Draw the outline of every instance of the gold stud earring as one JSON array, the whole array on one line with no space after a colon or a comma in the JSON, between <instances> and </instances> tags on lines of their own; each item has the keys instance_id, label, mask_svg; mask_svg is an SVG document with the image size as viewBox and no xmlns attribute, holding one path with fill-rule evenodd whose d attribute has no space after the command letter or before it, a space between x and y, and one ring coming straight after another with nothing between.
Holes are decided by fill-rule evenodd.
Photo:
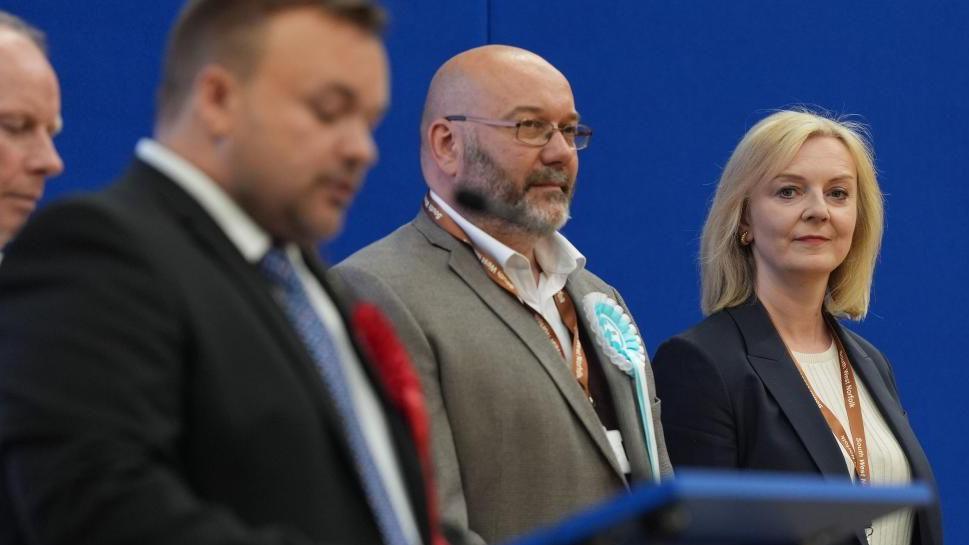
<instances>
[{"instance_id":1,"label":"gold stud earring","mask_svg":"<svg viewBox=\"0 0 969 545\"><path fill-rule=\"evenodd\" d=\"M749 233L746 229L740 233L739 238L739 242L741 246L747 246L752 242L749 238Z\"/></svg>"}]
</instances>

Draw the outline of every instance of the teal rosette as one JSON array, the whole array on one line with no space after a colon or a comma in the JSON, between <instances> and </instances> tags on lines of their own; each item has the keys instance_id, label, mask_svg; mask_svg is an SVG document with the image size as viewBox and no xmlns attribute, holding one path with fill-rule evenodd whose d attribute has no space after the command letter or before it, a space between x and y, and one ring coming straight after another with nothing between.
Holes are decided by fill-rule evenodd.
<instances>
[{"instance_id":1,"label":"teal rosette","mask_svg":"<svg viewBox=\"0 0 969 545\"><path fill-rule=\"evenodd\" d=\"M652 477L656 481L660 481L660 474L656 439L652 423L651 398L648 392L645 367L647 358L644 344L636 326L623 307L615 300L600 292L592 292L583 297L582 306L594 340L609 362L617 367L631 377L635 385L636 401Z\"/></svg>"},{"instance_id":2,"label":"teal rosette","mask_svg":"<svg viewBox=\"0 0 969 545\"><path fill-rule=\"evenodd\" d=\"M644 344L633 321L618 302L601 292L595 292L586 295L583 299L583 306L588 323L592 325L594 339L611 363L632 376L634 367L645 367L646 357Z\"/></svg>"}]
</instances>

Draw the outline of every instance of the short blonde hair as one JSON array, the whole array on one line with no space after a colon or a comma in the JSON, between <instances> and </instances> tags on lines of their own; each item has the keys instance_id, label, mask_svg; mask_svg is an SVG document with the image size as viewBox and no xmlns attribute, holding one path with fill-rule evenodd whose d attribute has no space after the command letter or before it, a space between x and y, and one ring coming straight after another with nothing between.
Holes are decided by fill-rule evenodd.
<instances>
[{"instance_id":1,"label":"short blonde hair","mask_svg":"<svg viewBox=\"0 0 969 545\"><path fill-rule=\"evenodd\" d=\"M772 179L790 163L805 141L816 136L835 137L844 144L854 161L857 171L858 197L858 216L851 247L845 259L832 273L829 279L825 309L832 314L858 320L867 314L874 271L883 232L883 196L878 184L867 130L861 123L806 109L781 110L764 118L746 133L732 154L722 174L703 230L700 251L702 294L701 306L705 315L743 303L754 294L755 264L750 247L740 245L738 234L742 218L752 189L761 182Z\"/></svg>"}]
</instances>

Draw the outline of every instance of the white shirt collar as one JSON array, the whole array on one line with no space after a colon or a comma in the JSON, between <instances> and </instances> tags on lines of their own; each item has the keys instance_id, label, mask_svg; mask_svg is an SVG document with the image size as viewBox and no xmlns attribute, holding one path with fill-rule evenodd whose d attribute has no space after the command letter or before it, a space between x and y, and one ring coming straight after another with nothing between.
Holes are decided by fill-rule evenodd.
<instances>
[{"instance_id":1,"label":"white shirt collar","mask_svg":"<svg viewBox=\"0 0 969 545\"><path fill-rule=\"evenodd\" d=\"M485 252L506 270L513 269L530 269L530 263L526 257L493 237L473 224L457 212L432 190L430 195L434 202L465 231L474 246ZM584 268L587 259L561 233L555 232L550 236L542 238L535 247L536 260L546 275L568 275L577 270Z\"/></svg>"},{"instance_id":2,"label":"white shirt collar","mask_svg":"<svg viewBox=\"0 0 969 545\"><path fill-rule=\"evenodd\" d=\"M206 174L189 162L153 139L145 138L139 141L136 147L136 156L143 161L166 175L197 201L200 206L209 214L247 261L255 263L261 259L271 246L271 237L230 197Z\"/></svg>"}]
</instances>

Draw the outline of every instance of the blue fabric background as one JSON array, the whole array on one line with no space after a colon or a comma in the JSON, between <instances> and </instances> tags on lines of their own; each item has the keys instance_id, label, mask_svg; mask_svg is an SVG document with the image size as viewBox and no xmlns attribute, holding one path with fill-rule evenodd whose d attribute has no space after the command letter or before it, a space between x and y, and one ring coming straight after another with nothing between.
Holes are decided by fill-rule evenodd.
<instances>
[{"instance_id":1,"label":"blue fabric background","mask_svg":"<svg viewBox=\"0 0 969 545\"><path fill-rule=\"evenodd\" d=\"M887 195L887 227L868 320L853 327L875 343L892 361L905 406L935 468L941 488L948 543L969 542L969 517L965 517L967 439L961 434L969 374L964 343L969 293L966 284L969 227L965 161L969 148L969 33L969 4L956 1L743 0L637 1L588 2L581 0L387 0L393 23L386 38L393 65L393 106L377 135L382 157L359 196L344 234L323 251L334 262L413 217L424 189L419 173L417 125L427 84L437 65L461 50L486 43L508 43L534 50L559 67L572 81L579 111L595 131L591 147L583 152L574 217L564 232L589 257L589 267L621 290L641 326L650 352L664 339L699 320L697 255L699 231L720 170L743 132L771 109L798 103L816 104L837 112L858 114L871 126L883 190ZM45 201L105 184L128 163L136 138L150 134L154 93L164 36L180 4L179 0L131 1L5 0L2 5L48 31L53 62L63 82L65 130L57 141L66 163L66 173L51 183Z\"/></svg>"}]
</instances>

